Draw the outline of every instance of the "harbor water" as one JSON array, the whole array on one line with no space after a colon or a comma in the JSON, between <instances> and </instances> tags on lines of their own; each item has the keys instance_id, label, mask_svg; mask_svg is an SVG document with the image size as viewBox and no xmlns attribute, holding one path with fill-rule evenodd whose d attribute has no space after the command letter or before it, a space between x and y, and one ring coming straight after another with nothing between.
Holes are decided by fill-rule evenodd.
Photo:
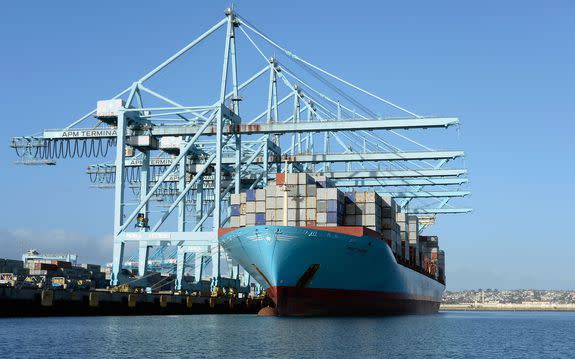
<instances>
[{"instance_id":1,"label":"harbor water","mask_svg":"<svg viewBox=\"0 0 575 359\"><path fill-rule=\"evenodd\" d=\"M441 312L435 315L385 317L299 318L258 317L254 315L201 315L179 316L101 317L26 318L0 319L0 358L160 358L378 358L382 357L411 358L573 358L575 354L575 313L557 312Z\"/></svg>"}]
</instances>

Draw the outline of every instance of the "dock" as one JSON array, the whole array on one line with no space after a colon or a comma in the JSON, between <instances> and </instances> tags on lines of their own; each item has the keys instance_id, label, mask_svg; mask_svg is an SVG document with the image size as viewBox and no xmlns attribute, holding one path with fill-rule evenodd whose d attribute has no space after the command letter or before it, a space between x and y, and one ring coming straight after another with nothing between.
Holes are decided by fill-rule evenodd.
<instances>
[{"instance_id":1,"label":"dock","mask_svg":"<svg viewBox=\"0 0 575 359\"><path fill-rule=\"evenodd\" d=\"M271 303L268 298L251 298L217 297L184 295L176 293L144 293L112 292L108 290L61 290L26 288L0 287L0 317L74 316L96 316L111 315L118 316L141 315L179 315L202 314L257 314L260 309Z\"/></svg>"}]
</instances>

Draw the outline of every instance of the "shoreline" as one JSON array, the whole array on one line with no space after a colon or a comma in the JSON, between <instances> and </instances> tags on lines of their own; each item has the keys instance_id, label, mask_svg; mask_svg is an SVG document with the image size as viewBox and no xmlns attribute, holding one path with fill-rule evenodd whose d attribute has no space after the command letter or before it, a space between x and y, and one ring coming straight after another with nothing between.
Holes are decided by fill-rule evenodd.
<instances>
[{"instance_id":1,"label":"shoreline","mask_svg":"<svg viewBox=\"0 0 575 359\"><path fill-rule=\"evenodd\" d=\"M441 304L439 311L530 311L551 312L549 311L558 312L575 312L575 304L498 304L465 303L463 304Z\"/></svg>"}]
</instances>

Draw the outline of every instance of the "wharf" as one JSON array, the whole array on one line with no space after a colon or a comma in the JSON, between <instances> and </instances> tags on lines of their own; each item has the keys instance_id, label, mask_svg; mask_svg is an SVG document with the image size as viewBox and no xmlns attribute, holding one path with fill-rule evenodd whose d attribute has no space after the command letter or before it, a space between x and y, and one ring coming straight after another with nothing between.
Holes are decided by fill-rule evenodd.
<instances>
[{"instance_id":1,"label":"wharf","mask_svg":"<svg viewBox=\"0 0 575 359\"><path fill-rule=\"evenodd\" d=\"M260 309L268 305L269 299L265 298L239 298L181 295L173 293L137 293L111 292L107 290L48 290L29 288L0 287L0 317L74 316L139 315L173 315L196 314L257 314Z\"/></svg>"}]
</instances>

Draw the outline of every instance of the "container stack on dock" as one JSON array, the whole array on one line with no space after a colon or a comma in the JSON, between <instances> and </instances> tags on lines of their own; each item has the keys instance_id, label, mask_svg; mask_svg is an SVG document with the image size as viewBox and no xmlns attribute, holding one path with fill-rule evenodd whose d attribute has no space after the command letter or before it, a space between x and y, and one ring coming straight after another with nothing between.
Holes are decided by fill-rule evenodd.
<instances>
[{"instance_id":1,"label":"container stack on dock","mask_svg":"<svg viewBox=\"0 0 575 359\"><path fill-rule=\"evenodd\" d=\"M104 273L99 265L87 264L83 264L79 266L73 266L71 262L52 259L31 259L24 261L4 259L0 259L0 273L9 274L13 274L14 278L14 284L17 284L28 287L30 286L43 288L57 286L77 288L79 287L94 288L102 288L108 285Z\"/></svg>"},{"instance_id":2,"label":"container stack on dock","mask_svg":"<svg viewBox=\"0 0 575 359\"><path fill-rule=\"evenodd\" d=\"M24 277L28 275L29 274L27 269L23 267L23 262L19 260L4 259L0 259L0 273L10 273L15 275L16 276L20 277Z\"/></svg>"}]
</instances>

